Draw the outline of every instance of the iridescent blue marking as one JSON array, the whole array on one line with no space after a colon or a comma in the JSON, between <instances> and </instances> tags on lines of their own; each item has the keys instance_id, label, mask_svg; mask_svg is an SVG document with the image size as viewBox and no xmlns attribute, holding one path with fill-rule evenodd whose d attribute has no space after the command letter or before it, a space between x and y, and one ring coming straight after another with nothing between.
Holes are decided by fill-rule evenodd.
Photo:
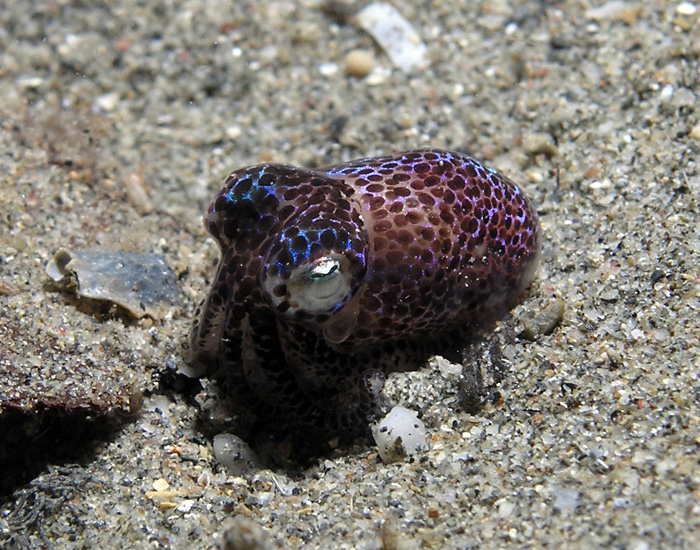
<instances>
[{"instance_id":1,"label":"iridescent blue marking","mask_svg":"<svg viewBox=\"0 0 700 550\"><path fill-rule=\"evenodd\" d=\"M317 240L309 238L309 232L302 228L297 228L293 235L284 234L283 242L285 245L285 249L292 257L292 262L282 262L277 260L276 264L280 272L289 272L296 267L307 261L310 256L310 249L312 241ZM293 246L293 241L301 237L306 241L306 247L302 250L295 250ZM316 233L318 232L312 229L311 233Z\"/></svg>"},{"instance_id":2,"label":"iridescent blue marking","mask_svg":"<svg viewBox=\"0 0 700 550\"><path fill-rule=\"evenodd\" d=\"M246 191L242 191L240 182L224 193L228 200L232 201L249 200L255 203L259 202L269 195L277 196L278 189L275 176L268 176L272 179L270 184L263 184L260 179L269 174L264 166L261 171L254 177L250 175L246 178L251 180L250 188Z\"/></svg>"}]
</instances>

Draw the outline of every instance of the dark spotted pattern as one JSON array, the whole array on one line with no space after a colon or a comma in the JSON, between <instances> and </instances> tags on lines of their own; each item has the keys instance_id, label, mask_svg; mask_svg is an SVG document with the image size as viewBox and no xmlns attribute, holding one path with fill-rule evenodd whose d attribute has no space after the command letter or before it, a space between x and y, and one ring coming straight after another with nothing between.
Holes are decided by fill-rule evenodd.
<instances>
[{"instance_id":1,"label":"dark spotted pattern","mask_svg":"<svg viewBox=\"0 0 700 550\"><path fill-rule=\"evenodd\" d=\"M431 354L465 339L476 326L494 318L514 302L531 280L537 258L539 231L537 216L519 188L504 176L461 154L428 148L381 158L360 160L318 171L269 164L250 167L232 173L208 210L204 224L221 245L222 257L210 293L199 309L190 335L191 361L201 372L225 377L237 406L283 429L310 426L333 433L361 427L374 413L374 401L386 373L419 368Z\"/></svg>"}]
</instances>

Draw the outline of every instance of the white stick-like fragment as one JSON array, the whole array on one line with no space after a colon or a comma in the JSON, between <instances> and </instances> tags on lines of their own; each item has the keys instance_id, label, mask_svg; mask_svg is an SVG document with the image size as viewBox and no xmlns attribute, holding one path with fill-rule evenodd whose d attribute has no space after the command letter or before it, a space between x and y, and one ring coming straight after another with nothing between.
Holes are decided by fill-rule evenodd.
<instances>
[{"instance_id":1,"label":"white stick-like fragment","mask_svg":"<svg viewBox=\"0 0 700 550\"><path fill-rule=\"evenodd\" d=\"M387 55L394 66L405 72L409 72L415 69L422 69L428 66L427 50L426 46L415 29L408 20L401 15L391 4L379 2L374 2L369 4L356 15L359 26L373 38Z\"/></svg>"}]
</instances>

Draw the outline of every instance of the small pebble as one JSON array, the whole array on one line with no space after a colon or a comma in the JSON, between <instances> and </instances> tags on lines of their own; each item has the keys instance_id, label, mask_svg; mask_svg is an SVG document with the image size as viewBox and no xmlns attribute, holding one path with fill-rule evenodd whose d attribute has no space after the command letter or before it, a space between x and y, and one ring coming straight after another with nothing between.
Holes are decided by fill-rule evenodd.
<instances>
[{"instance_id":1,"label":"small pebble","mask_svg":"<svg viewBox=\"0 0 700 550\"><path fill-rule=\"evenodd\" d=\"M160 478L156 480L152 483L154 490L159 491L165 491L169 488L169 484L165 479L161 478Z\"/></svg>"},{"instance_id":2,"label":"small pebble","mask_svg":"<svg viewBox=\"0 0 700 550\"><path fill-rule=\"evenodd\" d=\"M413 550L419 547L418 543L410 539L401 525L397 516L391 513L383 523L381 529L381 534L382 550Z\"/></svg>"},{"instance_id":3,"label":"small pebble","mask_svg":"<svg viewBox=\"0 0 700 550\"><path fill-rule=\"evenodd\" d=\"M216 435L213 440L214 454L217 461L232 475L240 476L248 472L258 469L260 466L258 457L252 450L245 441L236 435L225 433Z\"/></svg>"},{"instance_id":4,"label":"small pebble","mask_svg":"<svg viewBox=\"0 0 700 550\"><path fill-rule=\"evenodd\" d=\"M548 157L552 157L558 155L558 150L551 135L543 132L526 134L523 138L523 149L526 154L531 155L543 154Z\"/></svg>"},{"instance_id":5,"label":"small pebble","mask_svg":"<svg viewBox=\"0 0 700 550\"><path fill-rule=\"evenodd\" d=\"M330 62L328 63L322 63L318 68L319 72L322 76L329 77L334 75L338 73L339 69L338 64Z\"/></svg>"},{"instance_id":6,"label":"small pebble","mask_svg":"<svg viewBox=\"0 0 700 550\"><path fill-rule=\"evenodd\" d=\"M345 72L348 76L352 76L360 78L367 76L371 72L375 65L375 59L373 53L367 50L353 50L346 55L344 63Z\"/></svg>"},{"instance_id":7,"label":"small pebble","mask_svg":"<svg viewBox=\"0 0 700 550\"><path fill-rule=\"evenodd\" d=\"M694 139L700 140L700 122L699 122L691 129L690 134L690 136Z\"/></svg>"},{"instance_id":8,"label":"small pebble","mask_svg":"<svg viewBox=\"0 0 700 550\"><path fill-rule=\"evenodd\" d=\"M667 101L671 99L675 91L674 86L670 84L666 84L661 90L659 96L662 101Z\"/></svg>"},{"instance_id":9,"label":"small pebble","mask_svg":"<svg viewBox=\"0 0 700 550\"><path fill-rule=\"evenodd\" d=\"M697 10L696 6L690 2L683 2L677 6L676 10L677 14L684 16L691 16L695 14Z\"/></svg>"},{"instance_id":10,"label":"small pebble","mask_svg":"<svg viewBox=\"0 0 700 550\"><path fill-rule=\"evenodd\" d=\"M553 507L557 511L574 510L578 505L580 494L577 490L561 487L555 487L553 491L554 500Z\"/></svg>"},{"instance_id":11,"label":"small pebble","mask_svg":"<svg viewBox=\"0 0 700 550\"><path fill-rule=\"evenodd\" d=\"M697 98L693 91L688 88L684 87L680 87L674 92L672 100L672 105L677 108L687 107L691 107L697 105Z\"/></svg>"},{"instance_id":12,"label":"small pebble","mask_svg":"<svg viewBox=\"0 0 700 550\"><path fill-rule=\"evenodd\" d=\"M107 112L114 110L119 102L120 98L120 94L117 92L111 92L98 96L95 100L95 106L101 110Z\"/></svg>"},{"instance_id":13,"label":"small pebble","mask_svg":"<svg viewBox=\"0 0 700 550\"><path fill-rule=\"evenodd\" d=\"M427 450L426 429L424 424L414 412L401 406L395 406L386 417L379 421L372 431L380 456L384 462L395 462L423 452Z\"/></svg>"},{"instance_id":14,"label":"small pebble","mask_svg":"<svg viewBox=\"0 0 700 550\"><path fill-rule=\"evenodd\" d=\"M137 210L140 214L145 215L151 213L153 210L153 206L149 198L148 194L143 185L143 179L137 172L129 172L124 179L124 185L130 202Z\"/></svg>"},{"instance_id":15,"label":"small pebble","mask_svg":"<svg viewBox=\"0 0 700 550\"><path fill-rule=\"evenodd\" d=\"M190 499L186 499L181 502L177 505L175 509L179 512L185 514L190 512L195 503L195 501Z\"/></svg>"},{"instance_id":16,"label":"small pebble","mask_svg":"<svg viewBox=\"0 0 700 550\"><path fill-rule=\"evenodd\" d=\"M515 318L519 321L522 326L520 335L530 340L534 340L540 336L550 334L563 318L566 306L565 301L558 295L550 295L534 300L529 301L518 308L514 314Z\"/></svg>"},{"instance_id":17,"label":"small pebble","mask_svg":"<svg viewBox=\"0 0 700 550\"><path fill-rule=\"evenodd\" d=\"M235 140L242 135L242 131L241 127L236 125L233 125L226 128L225 132L227 136L231 141Z\"/></svg>"},{"instance_id":18,"label":"small pebble","mask_svg":"<svg viewBox=\"0 0 700 550\"><path fill-rule=\"evenodd\" d=\"M220 534L219 548L222 550L271 550L279 548L274 543L272 539L256 522L249 518L241 515L224 520Z\"/></svg>"},{"instance_id":19,"label":"small pebble","mask_svg":"<svg viewBox=\"0 0 700 550\"><path fill-rule=\"evenodd\" d=\"M636 537L634 537L630 542L628 546L627 545L628 550L650 550L651 546L645 541Z\"/></svg>"},{"instance_id":20,"label":"small pebble","mask_svg":"<svg viewBox=\"0 0 700 550\"><path fill-rule=\"evenodd\" d=\"M44 79L40 77L27 77L23 78L20 78L16 81L19 87L25 89L36 89L40 87L44 83Z\"/></svg>"}]
</instances>

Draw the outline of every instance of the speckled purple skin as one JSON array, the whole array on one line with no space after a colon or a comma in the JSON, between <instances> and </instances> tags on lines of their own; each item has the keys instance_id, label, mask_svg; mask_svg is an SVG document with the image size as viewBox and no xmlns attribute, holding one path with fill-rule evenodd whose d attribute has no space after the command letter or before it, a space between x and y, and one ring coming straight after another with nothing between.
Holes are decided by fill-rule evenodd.
<instances>
[{"instance_id":1,"label":"speckled purple skin","mask_svg":"<svg viewBox=\"0 0 700 550\"><path fill-rule=\"evenodd\" d=\"M375 398L386 373L419 368L435 352L445 352L467 339L474 327L492 320L516 301L533 277L540 242L537 215L519 188L507 178L464 155L433 148L356 161L316 171L266 163L232 172L205 215L205 225L221 246L222 256L212 288L197 313L190 337L191 362L202 373L225 379L237 407L283 430L313 427L332 434L361 428L375 412Z\"/></svg>"}]
</instances>

